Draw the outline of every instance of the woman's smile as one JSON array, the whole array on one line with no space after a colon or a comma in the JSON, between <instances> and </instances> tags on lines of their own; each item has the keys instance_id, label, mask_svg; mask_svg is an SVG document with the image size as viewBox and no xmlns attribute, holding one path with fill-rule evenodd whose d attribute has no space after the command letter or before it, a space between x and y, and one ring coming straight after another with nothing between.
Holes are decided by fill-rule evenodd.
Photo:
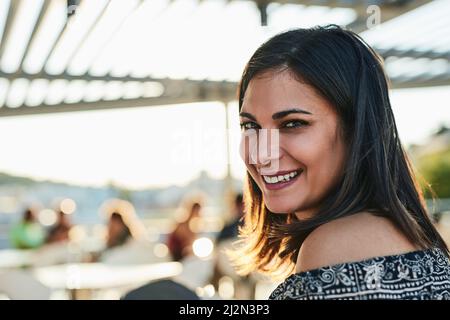
<instances>
[{"instance_id":1,"label":"woman's smile","mask_svg":"<svg viewBox=\"0 0 450 320\"><path fill-rule=\"evenodd\" d=\"M299 178L303 171L301 168L296 170L288 170L280 171L273 175L261 175L264 182L265 187L269 190L277 190L286 188L294 184Z\"/></svg>"}]
</instances>

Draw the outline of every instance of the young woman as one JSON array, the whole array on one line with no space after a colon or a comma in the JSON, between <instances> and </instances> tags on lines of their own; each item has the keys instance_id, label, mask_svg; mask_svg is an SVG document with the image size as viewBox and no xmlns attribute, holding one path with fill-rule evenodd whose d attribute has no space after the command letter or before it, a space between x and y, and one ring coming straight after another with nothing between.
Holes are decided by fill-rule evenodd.
<instances>
[{"instance_id":1,"label":"young woman","mask_svg":"<svg viewBox=\"0 0 450 320\"><path fill-rule=\"evenodd\" d=\"M253 54L244 71L239 89L240 118L243 134L241 153L248 169L245 195L246 209L245 224L241 231L242 241L235 259L240 271L245 274L255 270L275 275L290 275L271 295L272 299L450 299L450 264L446 245L430 221L421 192L415 180L411 166L399 140L388 94L388 85L381 59L358 35L334 26L289 31L276 36L265 43ZM260 135L261 129L277 132L277 135ZM266 144L262 143L266 136L273 137Z\"/></svg>"}]
</instances>

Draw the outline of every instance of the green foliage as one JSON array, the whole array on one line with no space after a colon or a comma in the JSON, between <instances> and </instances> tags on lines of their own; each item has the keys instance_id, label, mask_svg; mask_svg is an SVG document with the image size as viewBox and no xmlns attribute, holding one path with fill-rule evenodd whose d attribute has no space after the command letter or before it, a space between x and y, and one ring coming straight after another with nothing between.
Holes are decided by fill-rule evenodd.
<instances>
[{"instance_id":1,"label":"green foliage","mask_svg":"<svg viewBox=\"0 0 450 320\"><path fill-rule=\"evenodd\" d=\"M450 149L426 155L420 158L418 165L418 170L428 184L429 183L436 194L437 198L450 198ZM425 188L424 182L422 182L422 187L424 187L426 197L430 196L429 192Z\"/></svg>"}]
</instances>

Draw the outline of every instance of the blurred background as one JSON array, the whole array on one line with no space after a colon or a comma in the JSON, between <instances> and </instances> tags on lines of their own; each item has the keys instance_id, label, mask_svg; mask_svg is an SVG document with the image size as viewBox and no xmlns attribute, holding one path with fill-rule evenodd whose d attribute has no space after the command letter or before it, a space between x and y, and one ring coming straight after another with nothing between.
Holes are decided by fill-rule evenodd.
<instances>
[{"instance_id":1,"label":"blurred background","mask_svg":"<svg viewBox=\"0 0 450 320\"><path fill-rule=\"evenodd\" d=\"M436 202L428 200L430 213L446 241L450 241L450 22L450 0L309 1L281 0L0 0L0 133L2 149L0 160L0 299L266 299L277 283L255 274L244 278L235 274L224 252L235 240L242 213L241 196L245 168L238 155L239 131L236 87L246 62L260 44L275 34L288 29L334 23L356 31L383 56L392 87L391 98L400 136L412 159L423 186L430 183L436 194Z\"/></svg>"}]
</instances>

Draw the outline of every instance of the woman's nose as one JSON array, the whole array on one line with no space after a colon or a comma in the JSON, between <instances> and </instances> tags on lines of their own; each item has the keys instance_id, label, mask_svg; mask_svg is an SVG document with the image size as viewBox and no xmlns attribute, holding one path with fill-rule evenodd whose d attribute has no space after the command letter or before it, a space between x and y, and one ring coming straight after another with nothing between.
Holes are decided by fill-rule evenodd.
<instances>
[{"instance_id":1,"label":"woman's nose","mask_svg":"<svg viewBox=\"0 0 450 320\"><path fill-rule=\"evenodd\" d=\"M249 150L249 158L250 164L255 164L258 168L270 166L270 168L274 168L278 169L278 165L279 159L281 155L280 150L279 137L278 130L274 129L269 130L267 129L261 129L258 133L258 139L250 139Z\"/></svg>"}]
</instances>

